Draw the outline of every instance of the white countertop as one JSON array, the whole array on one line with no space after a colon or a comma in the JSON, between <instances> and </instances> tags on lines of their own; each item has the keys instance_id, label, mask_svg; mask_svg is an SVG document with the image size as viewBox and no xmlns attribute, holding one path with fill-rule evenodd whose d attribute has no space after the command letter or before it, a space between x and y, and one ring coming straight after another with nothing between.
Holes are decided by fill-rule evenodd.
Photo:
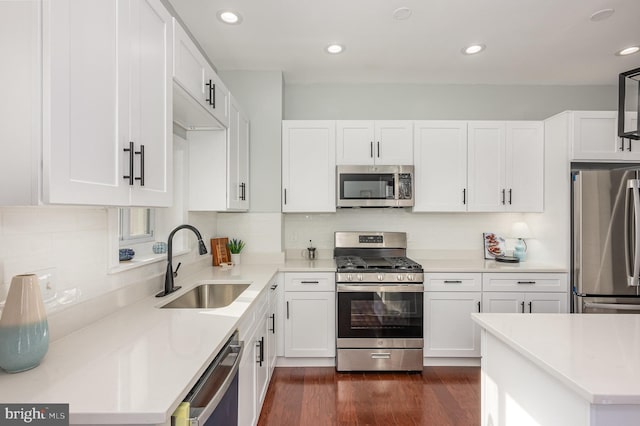
<instances>
[{"instance_id":1,"label":"white countertop","mask_svg":"<svg viewBox=\"0 0 640 426\"><path fill-rule=\"evenodd\" d=\"M448 273L480 272L485 273L491 272L534 273L568 273L567 269L562 267L551 265L527 262L517 263L504 263L493 260L475 259L413 259L422 265L425 273L433 272Z\"/></svg>"},{"instance_id":2,"label":"white countertop","mask_svg":"<svg viewBox=\"0 0 640 426\"><path fill-rule=\"evenodd\" d=\"M179 276L175 284L184 287L173 295L160 299L150 296L51 343L48 352L39 367L26 372L11 375L0 371L0 401L4 403L69 403L71 423L101 424L134 423L158 424L165 423L183 398L237 327L242 316L277 272L336 272L334 259L290 260L282 264L260 265L240 265L228 270L209 266L189 275ZM251 283L250 287L228 307L207 310L157 309L203 281L216 283L233 281ZM537 269L525 264L495 268L492 261L444 260L436 261L422 260L426 271L435 272L531 271L566 272L555 269Z\"/></svg>"},{"instance_id":3,"label":"white countertop","mask_svg":"<svg viewBox=\"0 0 640 426\"><path fill-rule=\"evenodd\" d=\"M556 378L592 404L640 404L640 315L628 314L501 314L484 313L472 315L473 319L482 327L535 364Z\"/></svg>"}]
</instances>

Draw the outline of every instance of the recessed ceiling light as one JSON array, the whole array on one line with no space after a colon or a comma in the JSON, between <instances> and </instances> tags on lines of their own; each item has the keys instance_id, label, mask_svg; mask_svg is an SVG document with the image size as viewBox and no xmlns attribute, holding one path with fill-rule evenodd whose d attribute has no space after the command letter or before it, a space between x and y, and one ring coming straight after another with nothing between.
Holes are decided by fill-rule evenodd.
<instances>
[{"instance_id":1,"label":"recessed ceiling light","mask_svg":"<svg viewBox=\"0 0 640 426\"><path fill-rule=\"evenodd\" d=\"M633 54L638 52L639 50L640 52L640 46L631 46L626 48L625 48L617 52L616 53L617 56L625 56Z\"/></svg>"},{"instance_id":2,"label":"recessed ceiling light","mask_svg":"<svg viewBox=\"0 0 640 426\"><path fill-rule=\"evenodd\" d=\"M482 52L487 47L483 44L472 44L462 49L462 53L466 54L467 55L473 55Z\"/></svg>"},{"instance_id":3,"label":"recessed ceiling light","mask_svg":"<svg viewBox=\"0 0 640 426\"><path fill-rule=\"evenodd\" d=\"M608 9L603 9L595 12L590 16L590 20L594 22L600 21L604 20L608 18L613 14L615 10L611 8L606 8Z\"/></svg>"},{"instance_id":4,"label":"recessed ceiling light","mask_svg":"<svg viewBox=\"0 0 640 426\"><path fill-rule=\"evenodd\" d=\"M326 52L332 54L337 54L342 53L345 49L343 45L337 44L331 44L326 47Z\"/></svg>"},{"instance_id":5,"label":"recessed ceiling light","mask_svg":"<svg viewBox=\"0 0 640 426\"><path fill-rule=\"evenodd\" d=\"M219 10L217 14L218 19L227 24L233 25L238 24L242 22L242 16L238 12L231 10Z\"/></svg>"},{"instance_id":6,"label":"recessed ceiling light","mask_svg":"<svg viewBox=\"0 0 640 426\"><path fill-rule=\"evenodd\" d=\"M397 20L405 20L409 18L412 14L412 10L406 7L400 7L393 12L392 16Z\"/></svg>"}]
</instances>

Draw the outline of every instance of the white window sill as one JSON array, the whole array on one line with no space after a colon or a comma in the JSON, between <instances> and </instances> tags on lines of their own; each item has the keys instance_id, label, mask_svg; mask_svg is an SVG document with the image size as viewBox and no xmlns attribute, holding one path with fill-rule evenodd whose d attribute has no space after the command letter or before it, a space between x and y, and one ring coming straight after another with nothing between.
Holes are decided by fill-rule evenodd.
<instances>
[{"instance_id":1,"label":"white window sill","mask_svg":"<svg viewBox=\"0 0 640 426\"><path fill-rule=\"evenodd\" d=\"M119 264L113 267L109 268L108 274L115 274L137 268L154 263L167 260L167 253L156 254L150 253L152 254L148 254L136 255L132 260L119 262ZM173 257L178 256L189 253L192 250L188 249L184 249L173 252Z\"/></svg>"}]
</instances>

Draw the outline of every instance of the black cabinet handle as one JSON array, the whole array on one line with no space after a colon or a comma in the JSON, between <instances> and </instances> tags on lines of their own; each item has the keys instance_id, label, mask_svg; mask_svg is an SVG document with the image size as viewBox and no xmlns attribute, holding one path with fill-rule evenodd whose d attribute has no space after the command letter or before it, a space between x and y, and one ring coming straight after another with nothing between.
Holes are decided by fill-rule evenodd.
<instances>
[{"instance_id":1,"label":"black cabinet handle","mask_svg":"<svg viewBox=\"0 0 640 426\"><path fill-rule=\"evenodd\" d=\"M532 313L532 304L531 300L528 304L529 309L529 313Z\"/></svg>"},{"instance_id":2,"label":"black cabinet handle","mask_svg":"<svg viewBox=\"0 0 640 426\"><path fill-rule=\"evenodd\" d=\"M479 300L477 303L478 313L482 312L481 311L481 303Z\"/></svg>"},{"instance_id":3,"label":"black cabinet handle","mask_svg":"<svg viewBox=\"0 0 640 426\"><path fill-rule=\"evenodd\" d=\"M622 151L624 151L624 138L620 138L620 146L619 150Z\"/></svg>"},{"instance_id":4,"label":"black cabinet handle","mask_svg":"<svg viewBox=\"0 0 640 426\"><path fill-rule=\"evenodd\" d=\"M215 83L213 83L211 79L210 79L208 83L206 83L206 85L209 89L209 98L205 100L215 109Z\"/></svg>"},{"instance_id":5,"label":"black cabinet handle","mask_svg":"<svg viewBox=\"0 0 640 426\"><path fill-rule=\"evenodd\" d=\"M377 157L380 158L380 143L378 140L377 145Z\"/></svg>"},{"instance_id":6,"label":"black cabinet handle","mask_svg":"<svg viewBox=\"0 0 640 426\"><path fill-rule=\"evenodd\" d=\"M509 192L509 198L508 202L510 206L512 203L512 190L510 187Z\"/></svg>"},{"instance_id":7,"label":"black cabinet handle","mask_svg":"<svg viewBox=\"0 0 640 426\"><path fill-rule=\"evenodd\" d=\"M630 138L628 141L628 147L627 149L630 153L632 150L632 141Z\"/></svg>"},{"instance_id":8,"label":"black cabinet handle","mask_svg":"<svg viewBox=\"0 0 640 426\"><path fill-rule=\"evenodd\" d=\"M460 280L444 280L444 283L447 284L460 284L463 282Z\"/></svg>"},{"instance_id":9,"label":"black cabinet handle","mask_svg":"<svg viewBox=\"0 0 640 426\"><path fill-rule=\"evenodd\" d=\"M317 281L309 281L303 280L302 279L301 284L319 284L319 281L315 280Z\"/></svg>"},{"instance_id":10,"label":"black cabinet handle","mask_svg":"<svg viewBox=\"0 0 640 426\"><path fill-rule=\"evenodd\" d=\"M536 281L517 281L517 284L536 284Z\"/></svg>"},{"instance_id":11,"label":"black cabinet handle","mask_svg":"<svg viewBox=\"0 0 640 426\"><path fill-rule=\"evenodd\" d=\"M272 321L272 328L268 331L271 331L273 335L274 333L275 335L275 313L270 316Z\"/></svg>"},{"instance_id":12,"label":"black cabinet handle","mask_svg":"<svg viewBox=\"0 0 640 426\"><path fill-rule=\"evenodd\" d=\"M525 308L524 307L525 303L523 300L521 303L521 310L523 314L525 312Z\"/></svg>"},{"instance_id":13,"label":"black cabinet handle","mask_svg":"<svg viewBox=\"0 0 640 426\"><path fill-rule=\"evenodd\" d=\"M370 157L372 158L374 157L373 150L373 141L371 141L370 144Z\"/></svg>"},{"instance_id":14,"label":"black cabinet handle","mask_svg":"<svg viewBox=\"0 0 640 426\"><path fill-rule=\"evenodd\" d=\"M240 189L240 194L239 199L243 201L246 200L245 195L245 183L242 183L239 185Z\"/></svg>"},{"instance_id":15,"label":"black cabinet handle","mask_svg":"<svg viewBox=\"0 0 640 426\"><path fill-rule=\"evenodd\" d=\"M288 319L290 318L289 311L289 301L287 301L286 304L286 318Z\"/></svg>"},{"instance_id":16,"label":"black cabinet handle","mask_svg":"<svg viewBox=\"0 0 640 426\"><path fill-rule=\"evenodd\" d=\"M257 345L259 349L259 352L257 362L261 368L263 361L264 363L264 336L257 341Z\"/></svg>"},{"instance_id":17,"label":"black cabinet handle","mask_svg":"<svg viewBox=\"0 0 640 426\"><path fill-rule=\"evenodd\" d=\"M504 189L502 189L502 205L505 205L506 190Z\"/></svg>"},{"instance_id":18,"label":"black cabinet handle","mask_svg":"<svg viewBox=\"0 0 640 426\"><path fill-rule=\"evenodd\" d=\"M123 176L123 179L128 179L129 181L129 185L133 185L134 183L134 143L135 142L131 141L129 143L129 147L123 149L124 152L128 152L129 154L129 170L128 175Z\"/></svg>"},{"instance_id":19,"label":"black cabinet handle","mask_svg":"<svg viewBox=\"0 0 640 426\"><path fill-rule=\"evenodd\" d=\"M463 191L463 205L466 205L466 188L464 188Z\"/></svg>"},{"instance_id":20,"label":"black cabinet handle","mask_svg":"<svg viewBox=\"0 0 640 426\"><path fill-rule=\"evenodd\" d=\"M288 204L287 203L287 190L285 187L284 192L284 205Z\"/></svg>"},{"instance_id":21,"label":"black cabinet handle","mask_svg":"<svg viewBox=\"0 0 640 426\"><path fill-rule=\"evenodd\" d=\"M134 179L140 181L140 185L143 186L145 185L145 149L144 145L140 145L140 150L135 152L136 155L140 155L140 176Z\"/></svg>"},{"instance_id":22,"label":"black cabinet handle","mask_svg":"<svg viewBox=\"0 0 640 426\"><path fill-rule=\"evenodd\" d=\"M278 284L274 284L272 285L271 285L270 289L273 290L275 290L278 286Z\"/></svg>"}]
</instances>

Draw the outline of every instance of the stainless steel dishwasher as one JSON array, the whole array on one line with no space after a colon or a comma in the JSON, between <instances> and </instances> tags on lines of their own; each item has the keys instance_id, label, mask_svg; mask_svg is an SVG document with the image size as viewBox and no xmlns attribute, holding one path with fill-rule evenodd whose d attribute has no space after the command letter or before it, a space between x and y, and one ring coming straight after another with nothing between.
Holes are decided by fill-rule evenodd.
<instances>
[{"instance_id":1,"label":"stainless steel dishwasher","mask_svg":"<svg viewBox=\"0 0 640 426\"><path fill-rule=\"evenodd\" d=\"M190 409L188 423L193 426L226 426L237 425L238 421L238 369L244 346L244 342L239 342L239 334L237 329L183 401L190 403ZM172 424L180 423L172 416Z\"/></svg>"}]
</instances>

